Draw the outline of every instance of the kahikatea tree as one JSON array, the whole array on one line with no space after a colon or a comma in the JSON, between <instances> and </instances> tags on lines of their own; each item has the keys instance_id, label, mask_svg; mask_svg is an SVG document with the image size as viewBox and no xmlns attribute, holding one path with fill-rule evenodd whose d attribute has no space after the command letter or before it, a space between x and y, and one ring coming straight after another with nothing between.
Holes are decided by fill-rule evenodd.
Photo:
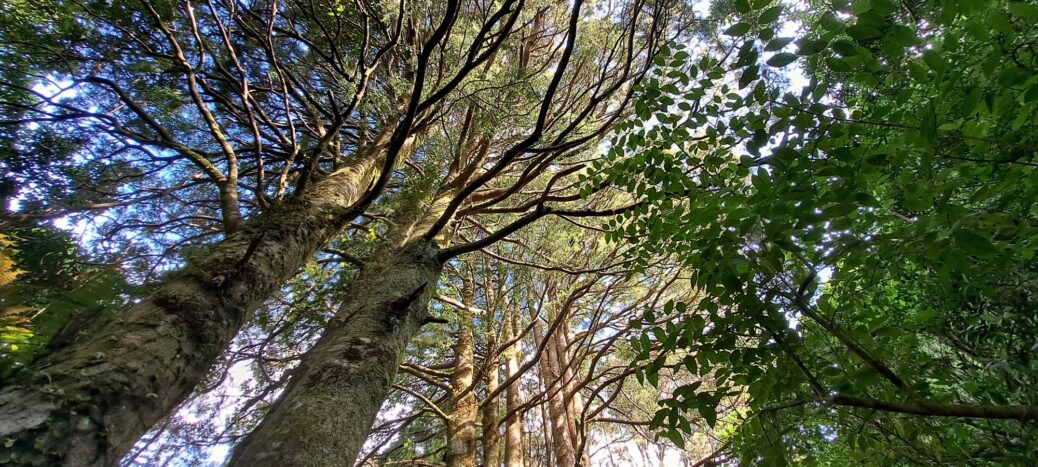
<instances>
[{"instance_id":1,"label":"kahikatea tree","mask_svg":"<svg viewBox=\"0 0 1038 467\"><path fill-rule=\"evenodd\" d=\"M717 30L721 51L702 54L675 53L664 79L648 81L637 119L614 142L613 162L593 182L625 187L645 201L645 207L611 226L613 238L640 242L643 259L660 252L679 253L696 273L694 283L709 296L696 307L670 303L664 310L688 310L676 326L645 325L648 339L639 349L647 377L665 367L714 376L715 387L688 386L665 400L653 425L678 438L690 410L715 423L718 402L748 396L751 412L728 416L734 450L746 463L844 463L856 459L867 464L1028 464L1038 450L1038 394L1035 390L1035 252L1038 230L1035 116L1038 109L1038 58L1035 54L1037 8L1016 2L816 2L790 12L772 2L739 0L718 9L735 17ZM777 19L800 20L805 27L796 37L780 37ZM795 65L807 76L803 87L791 86L780 72Z\"/></svg>"},{"instance_id":2,"label":"kahikatea tree","mask_svg":"<svg viewBox=\"0 0 1038 467\"><path fill-rule=\"evenodd\" d=\"M578 1L571 5L548 5L531 13L531 31L525 45L529 50L501 51L501 67L482 70L489 83L502 80L515 86L485 87L478 79L461 87L473 93L442 113L444 124L457 126L458 132L430 136L428 165L415 172L431 183L414 185L414 199L391 210L383 248L361 262L360 271L321 338L302 360L298 371L260 426L234 451L232 465L335 463L353 463L382 404L387 397L409 342L430 318L426 307L446 262L499 241L528 224L549 215L571 218L611 215L629 209L620 198L603 194L583 201L575 185L576 175L598 156L598 142L628 111L634 85L645 75L666 38L683 32L682 22L669 2L617 4L594 9ZM526 83L544 83L544 94L516 92ZM483 102L502 102L500 110Z\"/></svg>"},{"instance_id":3,"label":"kahikatea tree","mask_svg":"<svg viewBox=\"0 0 1038 467\"><path fill-rule=\"evenodd\" d=\"M148 232L161 231L144 253L165 258L187 245L198 245L182 267L151 286L150 294L99 328L40 360L0 394L5 459L19 463L113 464L141 434L183 400L256 307L385 191L405 188L411 178L393 180L398 168L433 174L439 215L417 208L392 215L399 226L387 250L361 270L370 274L357 280L392 292L380 306L401 307L397 292L421 295L419 288L378 279L402 257L427 256L418 266L435 271L446 259L495 240L508 232L447 252L431 246L435 236L467 209L494 209L545 173L557 159L593 142L625 114L630 85L642 77L668 23L667 5L636 2L598 11L513 1L491 6L475 2L424 3L175 2L59 2L38 6L17 4L4 23L3 137L7 183L17 187L20 206L5 214L5 222L18 223L76 213L113 216L99 227L116 244L141 244ZM482 98L535 102L517 109L525 119L506 119L493 140L483 138ZM543 202L555 201L549 184L543 196L509 210L539 207L511 229L549 213ZM428 151L419 143L442 130L444 144L459 143L453 152ZM585 27L575 27L600 15L601 28L584 44ZM511 183L487 184L519 168L526 170ZM159 269L180 266L167 260Z\"/></svg>"},{"instance_id":4,"label":"kahikatea tree","mask_svg":"<svg viewBox=\"0 0 1038 467\"><path fill-rule=\"evenodd\" d=\"M630 323L646 306L653 307L688 291L687 275L659 266L628 280L623 279L634 262L620 258L617 249L604 243L600 234L562 219L546 219L511 236L508 240L446 264L430 310L435 324L426 325L410 344L393 385L359 459L360 466L402 462L491 465L494 457L510 466L573 465L575 452L587 455L595 465L656 465L663 454L698 460L723 443L712 441L706 424L699 424L703 433L681 450L664 440L656 441L647 426L656 407L657 389L638 386L628 342L635 332ZM169 461L195 463L221 456L220 450L261 417L271 389L279 390L282 378L276 381L242 386L231 382L225 390L199 395L164 432L145 445L133 465L150 465ZM231 352L227 359L255 358L257 381L298 352L298 343L286 351L276 349L284 344L257 333ZM316 300L318 309L326 298L304 295L289 316L298 316ZM682 383L663 374L658 381L662 390ZM311 333L313 326L302 323L298 334ZM270 336L279 335L282 324L274 323ZM243 411L228 412L230 402ZM659 316L661 324L674 316ZM225 379L222 371L214 379Z\"/></svg>"}]
</instances>

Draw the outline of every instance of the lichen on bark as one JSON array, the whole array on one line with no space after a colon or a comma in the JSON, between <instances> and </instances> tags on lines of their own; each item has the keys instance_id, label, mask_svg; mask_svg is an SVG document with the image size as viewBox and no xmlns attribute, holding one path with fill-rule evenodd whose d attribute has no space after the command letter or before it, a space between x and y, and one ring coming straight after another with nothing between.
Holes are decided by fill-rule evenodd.
<instances>
[{"instance_id":1,"label":"lichen on bark","mask_svg":"<svg viewBox=\"0 0 1038 467\"><path fill-rule=\"evenodd\" d=\"M353 207L378 171L380 157L374 150L316 184L307 197L289 200L242 224L234 233L190 260L185 268L166 277L152 293L126 310L111 317L110 321L39 360L0 392L0 460L10 465L116 465L142 434L166 416L190 393L251 313L265 299L292 276L350 220Z\"/></svg>"},{"instance_id":2,"label":"lichen on bark","mask_svg":"<svg viewBox=\"0 0 1038 467\"><path fill-rule=\"evenodd\" d=\"M231 465L250 466L352 465L382 404L390 389L409 341L416 335L427 318L427 304L436 286L442 266L438 256L439 250L431 241L418 240L402 248L392 248L384 251L380 260L365 266L353 283L337 314L315 346L304 357L292 380L263 422L236 448L232 456Z\"/></svg>"}]
</instances>

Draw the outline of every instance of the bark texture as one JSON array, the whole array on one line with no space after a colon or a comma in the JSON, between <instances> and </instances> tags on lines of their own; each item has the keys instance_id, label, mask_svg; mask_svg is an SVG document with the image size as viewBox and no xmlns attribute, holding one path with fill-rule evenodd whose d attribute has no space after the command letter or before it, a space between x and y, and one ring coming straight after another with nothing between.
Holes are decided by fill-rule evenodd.
<instances>
[{"instance_id":1,"label":"bark texture","mask_svg":"<svg viewBox=\"0 0 1038 467\"><path fill-rule=\"evenodd\" d=\"M570 333L568 321L564 319L556 333L551 337L556 348L555 355L562 371L562 378L561 387L567 413L567 428L569 432L569 438L580 459L580 466L590 466L590 459L586 449L581 449L581 431L576 422L583 412L584 407L583 400L578 388L573 362L569 353L570 341L569 337Z\"/></svg>"},{"instance_id":2,"label":"bark texture","mask_svg":"<svg viewBox=\"0 0 1038 467\"><path fill-rule=\"evenodd\" d=\"M266 418L234 452L230 464L238 466L349 466L353 465L381 406L389 392L407 345L427 319L427 303L435 291L442 265L438 257L439 250L431 241L419 240L404 248L389 251L375 264L366 265L352 287L338 314L317 344L305 356L291 382Z\"/></svg>"},{"instance_id":3,"label":"bark texture","mask_svg":"<svg viewBox=\"0 0 1038 467\"><path fill-rule=\"evenodd\" d=\"M462 294L463 307L458 307L459 329L453 349L455 364L450 379L452 410L447 421L447 447L446 462L448 467L475 467L477 441L475 428L477 405L473 388L474 359L473 344L472 308L474 307L474 296L472 274L468 269L463 281Z\"/></svg>"},{"instance_id":4,"label":"bark texture","mask_svg":"<svg viewBox=\"0 0 1038 467\"><path fill-rule=\"evenodd\" d=\"M545 338L549 340L539 362L540 375L547 398L547 409L551 427L552 441L552 447L556 460L556 465L560 467L576 467L577 457L574 443L569 426L570 421L562 385L562 369L556 353L557 347L551 340L553 336L546 336L542 326L538 321L534 321L533 332L536 343L540 347Z\"/></svg>"},{"instance_id":5,"label":"bark texture","mask_svg":"<svg viewBox=\"0 0 1038 467\"><path fill-rule=\"evenodd\" d=\"M255 308L286 281L349 222L352 209L379 171L384 145L375 143L347 165L313 186L303 198L288 201L248 221L197 258L189 259L187 268L171 274L148 296L89 335L81 336L23 373L26 379L0 390L0 440L0 463L11 465L69 465L73 466L116 465L142 434L175 409L197 384Z\"/></svg>"},{"instance_id":6,"label":"bark texture","mask_svg":"<svg viewBox=\"0 0 1038 467\"><path fill-rule=\"evenodd\" d=\"M522 413L519 408L522 404L519 381L517 378L506 389L506 413L510 415L506 421L504 454L506 467L524 467L524 460L522 442ZM505 350L505 380L510 381L520 371L519 354L520 342L515 342ZM516 339L518 326L517 313L506 311L503 334L505 342L511 342Z\"/></svg>"},{"instance_id":7,"label":"bark texture","mask_svg":"<svg viewBox=\"0 0 1038 467\"><path fill-rule=\"evenodd\" d=\"M484 405L482 416L483 424L482 440L483 448L483 466L488 467L496 467L500 465L501 438L499 430L500 406L497 396ZM486 373L486 386L489 395L498 389L499 370L497 360L488 361L489 366Z\"/></svg>"}]
</instances>

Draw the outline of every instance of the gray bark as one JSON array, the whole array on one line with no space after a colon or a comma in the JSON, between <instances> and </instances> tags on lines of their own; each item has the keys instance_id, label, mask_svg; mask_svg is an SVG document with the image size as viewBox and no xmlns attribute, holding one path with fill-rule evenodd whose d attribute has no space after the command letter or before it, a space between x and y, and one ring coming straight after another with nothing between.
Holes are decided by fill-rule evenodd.
<instances>
[{"instance_id":1,"label":"gray bark","mask_svg":"<svg viewBox=\"0 0 1038 467\"><path fill-rule=\"evenodd\" d=\"M418 332L428 317L427 304L436 288L442 265L438 257L438 248L430 241L419 239L407 247L386 252L379 264L366 265L357 279L337 315L315 347L306 354L291 382L262 423L234 451L230 465L241 466L353 466L382 404L389 392L408 343Z\"/></svg>"},{"instance_id":2,"label":"gray bark","mask_svg":"<svg viewBox=\"0 0 1038 467\"><path fill-rule=\"evenodd\" d=\"M383 145L375 143L348 165L313 186L302 199L288 201L246 222L198 258L188 260L188 266L164 279L154 292L89 335L82 336L23 372L21 381L0 390L0 453L0 463L11 465L116 465L142 434L173 411L189 395L255 308L290 278L351 219L351 211L380 169Z\"/></svg>"}]
</instances>

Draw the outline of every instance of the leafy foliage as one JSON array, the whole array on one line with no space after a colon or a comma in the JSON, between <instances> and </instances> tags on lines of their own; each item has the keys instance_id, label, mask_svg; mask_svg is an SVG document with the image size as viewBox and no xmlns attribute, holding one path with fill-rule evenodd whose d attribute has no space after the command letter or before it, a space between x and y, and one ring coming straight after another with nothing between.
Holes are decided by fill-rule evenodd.
<instances>
[{"instance_id":1,"label":"leafy foliage","mask_svg":"<svg viewBox=\"0 0 1038 467\"><path fill-rule=\"evenodd\" d=\"M682 321L647 327L640 358L650 361L647 377L682 354L687 371L713 377L717 387L690 387L662 403L661 413L680 423L691 409L713 425L717 403L727 398L748 395L752 410L731 437L745 461L773 463L825 463L851 458L879 465L907 462L1024 463L1038 450L1034 427L1023 422L936 418L936 408L907 416L845 407L847 400L896 401L925 408L953 404L976 407L1036 404L1038 325L1034 316L1038 226L1035 117L1038 106L1038 58L1032 52L1038 37L1031 4L981 1L897 4L884 0L809 4L803 11L785 11L767 2L736 2L737 20L718 36L719 53L709 49L694 57L678 44L642 91L638 119L625 123L612 144L611 161L590 180L623 188L644 202L639 210L610 225L612 239L638 242L637 258L644 264L657 253L676 253L697 272L692 282L710 297L684 310ZM782 14L804 26L799 37L781 37L775 22ZM808 84L797 89L787 78L803 72Z\"/></svg>"},{"instance_id":2,"label":"leafy foliage","mask_svg":"<svg viewBox=\"0 0 1038 467\"><path fill-rule=\"evenodd\" d=\"M100 323L107 314L121 306L133 290L113 268L92 267L82 264L76 246L64 232L41 228L20 228L0 235L0 378L6 378L25 365L51 345L66 345L79 334Z\"/></svg>"}]
</instances>

